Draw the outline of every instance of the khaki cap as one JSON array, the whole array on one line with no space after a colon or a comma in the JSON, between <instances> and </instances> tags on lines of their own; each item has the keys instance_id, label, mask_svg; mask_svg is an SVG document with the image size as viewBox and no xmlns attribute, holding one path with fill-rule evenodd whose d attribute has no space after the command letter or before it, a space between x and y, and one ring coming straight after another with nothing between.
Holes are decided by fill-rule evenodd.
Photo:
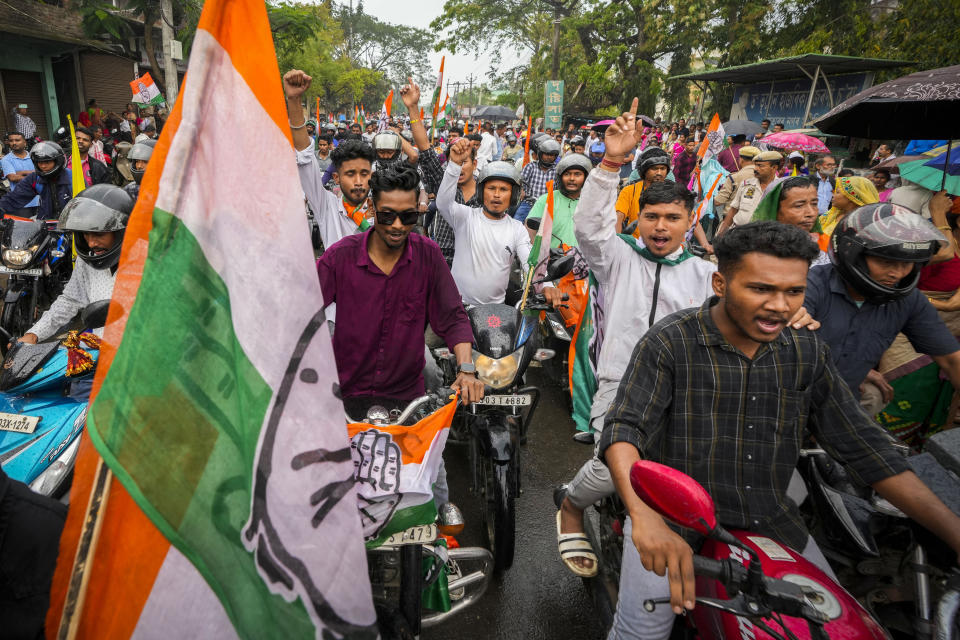
<instances>
[{"instance_id":1,"label":"khaki cap","mask_svg":"<svg viewBox=\"0 0 960 640\"><path fill-rule=\"evenodd\" d=\"M739 155L741 158L752 159L756 156L761 153L760 149L756 147L751 145L740 147L739 151Z\"/></svg>"},{"instance_id":2,"label":"khaki cap","mask_svg":"<svg viewBox=\"0 0 960 640\"><path fill-rule=\"evenodd\" d=\"M767 150L760 153L753 158L755 162L759 161L768 162L782 162L783 156L779 152Z\"/></svg>"}]
</instances>

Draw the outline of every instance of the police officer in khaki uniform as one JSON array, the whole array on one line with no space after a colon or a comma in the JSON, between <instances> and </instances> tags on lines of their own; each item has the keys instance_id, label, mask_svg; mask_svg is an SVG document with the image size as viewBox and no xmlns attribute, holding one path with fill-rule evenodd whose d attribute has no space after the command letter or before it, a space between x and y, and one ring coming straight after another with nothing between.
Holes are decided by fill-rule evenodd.
<instances>
[{"instance_id":1,"label":"police officer in khaki uniform","mask_svg":"<svg viewBox=\"0 0 960 640\"><path fill-rule=\"evenodd\" d=\"M766 190L776 179L780 164L783 158L781 154L775 151L762 151L753 157L753 167L757 176L744 178L728 206L723 223L718 231L718 235L731 226L743 225L750 221Z\"/></svg>"},{"instance_id":2,"label":"police officer in khaki uniform","mask_svg":"<svg viewBox=\"0 0 960 640\"><path fill-rule=\"evenodd\" d=\"M728 205L734 196L737 189L746 178L752 178L756 177L753 162L754 157L762 151L754 146L744 146L739 151L739 155L741 168L727 177L714 199L714 205L718 212L723 216Z\"/></svg>"}]
</instances>

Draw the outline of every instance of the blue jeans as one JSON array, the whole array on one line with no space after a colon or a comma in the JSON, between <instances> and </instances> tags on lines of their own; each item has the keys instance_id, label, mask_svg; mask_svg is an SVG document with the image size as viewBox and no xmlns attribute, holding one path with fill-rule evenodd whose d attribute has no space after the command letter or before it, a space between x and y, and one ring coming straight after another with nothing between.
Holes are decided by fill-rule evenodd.
<instances>
[{"instance_id":1,"label":"blue jeans","mask_svg":"<svg viewBox=\"0 0 960 640\"><path fill-rule=\"evenodd\" d=\"M522 201L519 205L514 215L515 219L522 223L524 222L532 207L533 203L526 201Z\"/></svg>"}]
</instances>

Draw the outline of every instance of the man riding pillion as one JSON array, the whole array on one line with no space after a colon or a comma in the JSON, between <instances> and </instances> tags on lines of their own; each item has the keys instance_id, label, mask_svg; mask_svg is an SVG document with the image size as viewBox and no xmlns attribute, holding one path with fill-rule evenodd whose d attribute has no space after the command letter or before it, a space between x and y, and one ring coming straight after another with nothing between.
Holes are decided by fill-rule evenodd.
<instances>
[{"instance_id":1,"label":"man riding pillion","mask_svg":"<svg viewBox=\"0 0 960 640\"><path fill-rule=\"evenodd\" d=\"M36 170L18 182L12 191L0 199L0 214L11 214L25 207L39 195L39 202L34 211L37 220L56 219L72 196L72 174L65 166L66 161L63 149L54 142L42 141L31 147L30 156Z\"/></svg>"},{"instance_id":2,"label":"man riding pillion","mask_svg":"<svg viewBox=\"0 0 960 640\"><path fill-rule=\"evenodd\" d=\"M133 145L126 157L131 161L131 172L135 181L128 184L123 187L126 192L136 201L138 197L142 179L156 143L156 140L144 140Z\"/></svg>"},{"instance_id":3,"label":"man riding pillion","mask_svg":"<svg viewBox=\"0 0 960 640\"><path fill-rule=\"evenodd\" d=\"M674 467L699 481L714 499L720 525L757 532L790 546L830 574L829 566L805 527L796 505L786 494L806 430L862 484L871 485L880 495L960 552L960 519L919 480L879 426L864 414L844 383L818 333L788 328L789 319L803 304L808 266L819 250L802 229L767 220L729 230L717 243L718 270L711 278L715 295L698 308L677 312L659 322L637 345L615 400L608 413L598 452L609 468L629 516L625 529L619 600L610 638L668 639L677 613L693 608L696 595L692 544L698 540L688 529L682 537L636 495L628 479L633 463L643 458ZM636 603L668 596L671 605L648 613Z\"/></svg>"},{"instance_id":4,"label":"man riding pillion","mask_svg":"<svg viewBox=\"0 0 960 640\"><path fill-rule=\"evenodd\" d=\"M329 247L344 237L367 229L369 180L376 157L371 146L365 142L356 140L343 140L330 155L336 170L334 178L340 186L342 198L324 188L321 171L305 128L301 97L310 86L312 78L302 71L294 69L283 75L283 86L287 101L287 111L297 159L297 166L302 188L317 222L324 247Z\"/></svg>"},{"instance_id":5,"label":"man riding pillion","mask_svg":"<svg viewBox=\"0 0 960 640\"><path fill-rule=\"evenodd\" d=\"M508 210L519 201L520 185L518 173L512 163L501 161L489 162L481 172L477 184L481 207L471 207L455 202L455 193L461 172L461 165L470 155L470 139L460 139L450 148L450 157L436 196L437 210L455 231L456 247L451 272L465 304L477 305L504 302L511 269L515 258L522 264L526 263L531 249L530 239L522 224L507 215Z\"/></svg>"},{"instance_id":6,"label":"man riding pillion","mask_svg":"<svg viewBox=\"0 0 960 640\"><path fill-rule=\"evenodd\" d=\"M519 204L514 214L515 218L522 223L525 219L536 200L546 192L546 186L548 182L554 179L556 160L560 153L560 144L545 134L540 133L531 140L531 151L536 153L536 161L528 163L521 171L521 181L523 192L523 200Z\"/></svg>"},{"instance_id":7,"label":"man riding pillion","mask_svg":"<svg viewBox=\"0 0 960 640\"><path fill-rule=\"evenodd\" d=\"M86 306L94 302L111 299L125 229L135 202L122 188L107 184L96 184L82 191L65 206L59 217L59 229L73 233L78 259L70 278L63 291L39 320L19 340L33 345L52 336Z\"/></svg>"},{"instance_id":8,"label":"man riding pillion","mask_svg":"<svg viewBox=\"0 0 960 640\"><path fill-rule=\"evenodd\" d=\"M626 113L607 129L605 157L586 180L574 218L579 247L604 294L604 305L601 332L603 336L597 366L597 387L590 412L590 422L596 439L603 428L604 419L630 362L630 355L637 343L654 323L672 313L702 304L710 295L710 279L716 268L712 263L695 257L683 244L693 222L692 211L695 197L686 188L671 181L659 181L647 186L640 199L637 229L639 240L629 235L615 233L617 188L619 183L619 169L625 155L636 146L637 133L632 121L637 104L634 100L633 113ZM615 491L608 469L600 458L594 457L583 465L566 489L566 496L557 515L558 543L563 563L575 574L588 577L597 574L596 556L583 533L583 509ZM810 324L809 316L801 312L792 320L796 323Z\"/></svg>"},{"instance_id":9,"label":"man riding pillion","mask_svg":"<svg viewBox=\"0 0 960 640\"><path fill-rule=\"evenodd\" d=\"M593 165L585 155L571 153L563 157L556 165L555 189L553 193L553 219L551 247L559 247L562 243L573 248L578 245L574 230L574 212L577 206L585 180ZM531 225L529 221L542 219L546 208L549 193L545 193L535 203L526 219L526 226L532 242L538 230ZM539 227L539 221L535 226Z\"/></svg>"}]
</instances>

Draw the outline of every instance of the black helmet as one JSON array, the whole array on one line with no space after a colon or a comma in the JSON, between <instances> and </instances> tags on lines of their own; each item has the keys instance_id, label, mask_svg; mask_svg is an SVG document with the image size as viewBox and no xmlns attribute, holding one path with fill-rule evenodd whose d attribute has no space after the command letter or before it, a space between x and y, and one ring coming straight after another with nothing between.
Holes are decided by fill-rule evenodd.
<instances>
[{"instance_id":1,"label":"black helmet","mask_svg":"<svg viewBox=\"0 0 960 640\"><path fill-rule=\"evenodd\" d=\"M135 202L128 193L121 188L110 184L95 184L82 191L65 206L60 214L59 223L60 230L73 232L78 257L97 270L113 267L119 260L123 235ZM92 252L84 236L84 232L118 232L113 247L102 253L96 254Z\"/></svg>"},{"instance_id":2,"label":"black helmet","mask_svg":"<svg viewBox=\"0 0 960 640\"><path fill-rule=\"evenodd\" d=\"M933 224L906 207L890 203L875 203L860 207L842 219L835 228L830 242L829 255L838 272L845 282L872 303L881 304L902 298L911 292L917 285L921 269L948 241ZM865 258L869 255L891 260L914 263L914 269L896 285L888 286L871 279Z\"/></svg>"},{"instance_id":3,"label":"black helmet","mask_svg":"<svg viewBox=\"0 0 960 640\"><path fill-rule=\"evenodd\" d=\"M55 131L53 138L61 148L70 146L71 142L71 136L69 131L66 127L62 126Z\"/></svg>"},{"instance_id":4,"label":"black helmet","mask_svg":"<svg viewBox=\"0 0 960 640\"><path fill-rule=\"evenodd\" d=\"M392 131L384 131L374 136L373 141L374 150L378 153L378 163L389 164L399 159L402 147L401 137L396 133ZM393 154L387 159L379 158L379 151L389 151Z\"/></svg>"},{"instance_id":5,"label":"black helmet","mask_svg":"<svg viewBox=\"0 0 960 640\"><path fill-rule=\"evenodd\" d=\"M63 149L56 143L49 141L43 141L34 145L30 151L30 158L33 163L37 175L52 179L56 177L65 166L65 155ZM38 161L54 161L54 167L48 171L44 172L39 169Z\"/></svg>"},{"instance_id":6,"label":"black helmet","mask_svg":"<svg viewBox=\"0 0 960 640\"><path fill-rule=\"evenodd\" d=\"M135 169L134 161L140 160L149 162L151 156L156 143L152 138L148 140L144 140L133 145L127 153L127 157L130 161L131 165L130 170L136 183L139 185L146 169L140 170Z\"/></svg>"},{"instance_id":7,"label":"black helmet","mask_svg":"<svg viewBox=\"0 0 960 640\"><path fill-rule=\"evenodd\" d=\"M557 164L555 172L556 180L559 189L564 195L568 195L561 179L564 173L572 169L581 169L586 177L594 166L588 157L582 154L576 153L570 153L561 158Z\"/></svg>"},{"instance_id":8,"label":"black helmet","mask_svg":"<svg viewBox=\"0 0 960 640\"><path fill-rule=\"evenodd\" d=\"M662 149L657 147L652 147L643 151L639 157L638 166L638 172L641 180L644 178L646 171L655 166L666 166L669 171L670 163L670 157L668 153Z\"/></svg>"},{"instance_id":9,"label":"black helmet","mask_svg":"<svg viewBox=\"0 0 960 640\"><path fill-rule=\"evenodd\" d=\"M510 204L510 209L518 205L520 197L521 187L520 175L513 162L504 161L494 161L486 164L480 171L477 182L477 188L480 193L480 200L483 205L483 190L485 182L492 179L504 180L512 184Z\"/></svg>"}]
</instances>

